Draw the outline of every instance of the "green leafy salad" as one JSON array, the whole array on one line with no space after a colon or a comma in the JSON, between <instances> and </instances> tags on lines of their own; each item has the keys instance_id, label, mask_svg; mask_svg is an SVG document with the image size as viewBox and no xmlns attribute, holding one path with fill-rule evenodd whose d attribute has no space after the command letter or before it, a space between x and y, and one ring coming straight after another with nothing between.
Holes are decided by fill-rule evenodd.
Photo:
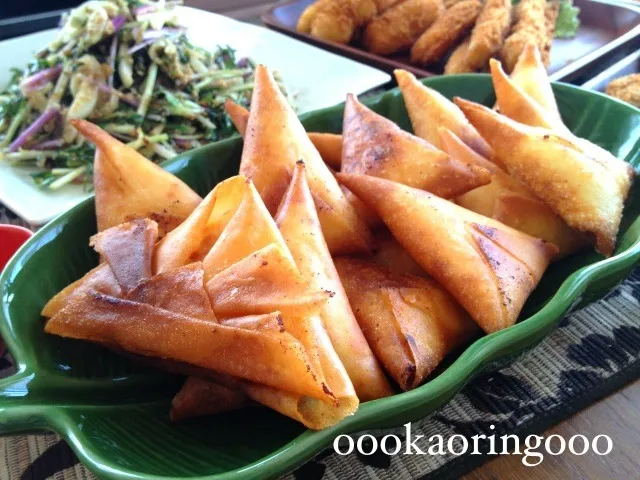
<instances>
[{"instance_id":1,"label":"green leafy salad","mask_svg":"<svg viewBox=\"0 0 640 480\"><path fill-rule=\"evenodd\" d=\"M16 166L38 167L32 179L40 187L55 190L71 182L90 185L94 150L72 126L70 119L87 118L150 159L158 161L231 135L235 130L223 107L227 98L248 107L253 89L254 63L248 58L237 59L234 49L219 46L216 52L209 52L190 43L183 28L178 25L175 8L181 1L92 0L83 4L64 16L55 39L23 70L14 70L10 83L0 94L0 160Z\"/></svg>"}]
</instances>

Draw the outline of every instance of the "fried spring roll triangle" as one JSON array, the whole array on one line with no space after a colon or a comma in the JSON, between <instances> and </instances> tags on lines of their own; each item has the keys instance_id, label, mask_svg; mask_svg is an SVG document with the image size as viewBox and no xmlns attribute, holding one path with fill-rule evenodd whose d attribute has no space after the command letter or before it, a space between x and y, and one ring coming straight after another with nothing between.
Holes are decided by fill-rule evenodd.
<instances>
[{"instance_id":1,"label":"fried spring roll triangle","mask_svg":"<svg viewBox=\"0 0 640 480\"><path fill-rule=\"evenodd\" d=\"M308 134L309 138L312 142L322 158L327 165L335 170L340 170L343 144L342 137L341 134L309 132Z\"/></svg>"},{"instance_id":2,"label":"fried spring roll triangle","mask_svg":"<svg viewBox=\"0 0 640 480\"><path fill-rule=\"evenodd\" d=\"M331 394L330 398L320 399L298 394L261 384L220 377L223 385L206 380L189 378L176 396L172 405L172 418L179 419L194 416L211 414L238 408L248 405L247 399L250 398L296 420L313 429L322 429L333 425L345 417L355 412L359 403L351 382L333 347L320 318L316 316L306 318L260 316L237 318L223 321L223 325L252 330L261 331L275 328L284 329L300 341L307 352L310 367L318 380L324 383Z\"/></svg>"},{"instance_id":3,"label":"fried spring roll triangle","mask_svg":"<svg viewBox=\"0 0 640 480\"><path fill-rule=\"evenodd\" d=\"M576 141L574 137L561 136L548 129L527 126L513 121L481 105L458 99L456 101L469 119L491 145L495 153L509 167L509 172L525 184L536 196L542 200L572 228L584 234L600 253L609 257L614 249L625 200L628 194L634 171L632 167L609 153L585 140Z\"/></svg>"},{"instance_id":4,"label":"fried spring roll triangle","mask_svg":"<svg viewBox=\"0 0 640 480\"><path fill-rule=\"evenodd\" d=\"M50 318L57 314L73 297L84 294L90 290L94 290L111 296L118 297L122 296L122 290L108 263L103 262L76 281L66 287L49 300L41 312L42 317Z\"/></svg>"},{"instance_id":5,"label":"fried spring roll triangle","mask_svg":"<svg viewBox=\"0 0 640 480\"><path fill-rule=\"evenodd\" d=\"M388 269L396 273L407 274L422 277L428 277L428 275L409 254L397 241L386 228L376 231L375 239L376 241L376 249L370 260L377 265Z\"/></svg>"},{"instance_id":6,"label":"fried spring roll triangle","mask_svg":"<svg viewBox=\"0 0 640 480\"><path fill-rule=\"evenodd\" d=\"M203 260L206 278L208 280L221 271L253 253L270 245L276 246L280 254L287 260L287 264L293 268L294 263L290 253L273 219L267 210L258 193L251 182L247 182L247 187L241 202L235 211L229 209L224 212L234 212L227 222L218 239ZM217 216L215 211L213 217Z\"/></svg>"},{"instance_id":7,"label":"fried spring roll triangle","mask_svg":"<svg viewBox=\"0 0 640 480\"><path fill-rule=\"evenodd\" d=\"M312 192L326 241L332 253L359 252L366 252L370 251L371 234L345 197L334 176L322 160L318 152L311 142L296 115L280 91L272 76L264 66L257 66L255 74L255 86L252 98L250 114L241 161L240 172L252 180L270 212L275 212L292 175L297 161L301 159L306 161L309 185Z\"/></svg>"},{"instance_id":8,"label":"fried spring roll triangle","mask_svg":"<svg viewBox=\"0 0 640 480\"><path fill-rule=\"evenodd\" d=\"M255 314L265 314L279 309L284 315L293 314L297 316L309 316L317 314L332 292L317 289L301 276L287 254L278 245L272 244L237 262L211 278L205 285L215 313L219 318L232 318Z\"/></svg>"},{"instance_id":9,"label":"fried spring roll triangle","mask_svg":"<svg viewBox=\"0 0 640 480\"><path fill-rule=\"evenodd\" d=\"M215 188L186 220L159 243L156 249L154 271L160 273L196 261L203 261L206 280L238 261L273 242L284 248L284 242L275 224L251 182L241 175L220 182Z\"/></svg>"},{"instance_id":10,"label":"fried spring roll triangle","mask_svg":"<svg viewBox=\"0 0 640 480\"><path fill-rule=\"evenodd\" d=\"M154 247L158 234L158 227L156 222L145 219L140 219L108 229L92 237L90 243L107 261L90 271L81 278L66 287L47 302L41 313L45 317L50 318L59 312L71 298L85 293L90 289L113 296L120 296L137 286L142 280L151 277L151 263Z\"/></svg>"},{"instance_id":11,"label":"fried spring roll triangle","mask_svg":"<svg viewBox=\"0 0 640 480\"><path fill-rule=\"evenodd\" d=\"M413 74L404 70L395 70L394 73L402 94L415 134L442 150L440 137L437 130L439 126L447 128L453 132L475 151L486 158L491 159L491 150L489 146L454 104L441 94L418 81Z\"/></svg>"},{"instance_id":12,"label":"fried spring roll triangle","mask_svg":"<svg viewBox=\"0 0 640 480\"><path fill-rule=\"evenodd\" d=\"M335 260L336 266L359 323L373 349L387 371L404 391L418 387L451 350L470 338L477 330L477 326L466 311L435 281L404 274L399 274L371 263L356 259L342 257Z\"/></svg>"},{"instance_id":13,"label":"fried spring roll triangle","mask_svg":"<svg viewBox=\"0 0 640 480\"><path fill-rule=\"evenodd\" d=\"M251 405L252 404L249 398L242 390L229 388L214 382L194 377L188 377L182 388L174 398L172 402L170 415L171 421L178 421L189 417L209 415L237 410Z\"/></svg>"},{"instance_id":14,"label":"fried spring roll triangle","mask_svg":"<svg viewBox=\"0 0 640 480\"><path fill-rule=\"evenodd\" d=\"M342 419L354 413L360 404L353 385L345 368L334 348L320 317L314 316L307 319L283 317L286 328L297 338L306 337L306 341L301 339L302 343L307 346L307 352L312 351L316 353L317 366L312 363L316 370L322 372L326 384L336 402L330 402L307 396L303 396L257 384L245 384L242 389L254 400L276 410L281 413L299 421L309 428L316 429L326 428L333 425ZM306 330L296 335L296 328L300 330Z\"/></svg>"},{"instance_id":15,"label":"fried spring roll triangle","mask_svg":"<svg viewBox=\"0 0 640 480\"><path fill-rule=\"evenodd\" d=\"M586 239L576 231L571 228L542 201L531 192L523 183L507 174L506 172L477 154L449 130L441 129L443 148L452 156L466 163L480 165L491 170L493 174L492 182L488 185L481 187L456 198L456 204L482 215L489 217L527 234L547 241L557 246L559 251L554 260L561 258L577 250L587 244Z\"/></svg>"},{"instance_id":16,"label":"fried spring roll triangle","mask_svg":"<svg viewBox=\"0 0 640 480\"><path fill-rule=\"evenodd\" d=\"M154 261L154 272L159 273L197 261L203 260L243 200L250 192L251 186L244 176L235 176L220 183L215 187L185 221L163 239L157 246Z\"/></svg>"},{"instance_id":17,"label":"fried spring roll triangle","mask_svg":"<svg viewBox=\"0 0 640 480\"><path fill-rule=\"evenodd\" d=\"M138 219L105 230L91 237L90 244L108 263L121 288L125 293L133 289L142 281L152 277L152 260L155 246L158 236L158 226L156 222L148 219Z\"/></svg>"},{"instance_id":18,"label":"fried spring roll triangle","mask_svg":"<svg viewBox=\"0 0 640 480\"><path fill-rule=\"evenodd\" d=\"M360 400L366 401L393 394L382 371L356 321L337 273L323 236L319 221L307 183L304 163L298 162L291 182L283 198L276 217L276 222L281 232L301 274L314 288L331 290L332 295L323 306L320 315L334 347L348 374Z\"/></svg>"},{"instance_id":19,"label":"fried spring roll triangle","mask_svg":"<svg viewBox=\"0 0 640 480\"><path fill-rule=\"evenodd\" d=\"M567 127L563 123L557 111L550 111L546 109L519 87L516 84L513 80L509 78L503 70L500 62L494 59L490 59L490 69L495 92L497 99L497 105L500 113L508 117L517 122L536 127L543 127L554 130L559 133L567 135L571 134Z\"/></svg>"},{"instance_id":20,"label":"fried spring roll triangle","mask_svg":"<svg viewBox=\"0 0 640 480\"><path fill-rule=\"evenodd\" d=\"M176 227L194 210L201 200L199 196L178 178L147 159L133 149L123 144L92 123L79 119L71 121L75 128L92 143L96 145L96 155L94 163L94 187L98 232L126 222L140 218L150 218L158 223L160 238Z\"/></svg>"},{"instance_id":21,"label":"fried spring roll triangle","mask_svg":"<svg viewBox=\"0 0 640 480\"><path fill-rule=\"evenodd\" d=\"M188 265L176 268L148 279L141 283L127 294L126 299L133 301L150 305L166 310L182 314L191 318L215 322L217 321L208 296L204 287L204 271L200 262L195 262Z\"/></svg>"},{"instance_id":22,"label":"fried spring roll triangle","mask_svg":"<svg viewBox=\"0 0 640 480\"><path fill-rule=\"evenodd\" d=\"M429 191L434 194L446 198L451 198L490 182L491 176L487 170L481 167L470 166L457 161L433 146L428 142L401 129L391 121L372 111L360 103L355 96L350 94L347 98L344 112L343 129L343 154L342 171L346 173L366 174L392 180L413 187Z\"/></svg>"},{"instance_id":23,"label":"fried spring roll triangle","mask_svg":"<svg viewBox=\"0 0 640 480\"><path fill-rule=\"evenodd\" d=\"M395 237L428 274L440 283L465 309L484 331L493 332L512 325L516 320L525 301L537 285L550 260L558 251L553 245L520 232L489 218L477 214L426 192L408 187L394 182L364 175L350 175L340 173L338 179L377 212Z\"/></svg>"},{"instance_id":24,"label":"fried spring roll triangle","mask_svg":"<svg viewBox=\"0 0 640 480\"><path fill-rule=\"evenodd\" d=\"M342 364L333 347L319 316L314 316L307 319L281 316L276 324L300 340L310 358L310 366L318 378L318 372L331 393L331 398L319 399L256 383L231 381L221 378L224 388L231 390L233 394L222 391L223 405L218 399L209 397L219 392L221 387L215 383L207 388L208 381L187 381L174 401L172 411L179 418L216 413L222 409L240 408L247 404L238 391L242 392L250 398L300 422L312 429L322 429L333 425L345 417L354 413L359 403L351 382ZM247 329L261 330L272 328L273 320L265 316L261 318L247 317L225 320L224 325Z\"/></svg>"},{"instance_id":25,"label":"fried spring roll triangle","mask_svg":"<svg viewBox=\"0 0 640 480\"><path fill-rule=\"evenodd\" d=\"M524 92L537 102L543 109L550 113L560 116L557 105L545 67L541 59L539 51L535 43L528 42L525 46L510 76L511 81Z\"/></svg>"},{"instance_id":26,"label":"fried spring roll triangle","mask_svg":"<svg viewBox=\"0 0 640 480\"><path fill-rule=\"evenodd\" d=\"M308 135L313 144L318 151L321 157L328 166L336 170L340 170L342 150L342 136L338 134L327 133L309 132ZM249 118L249 111L240 105L227 98L225 102L225 108L233 123L241 136L245 136L246 129Z\"/></svg>"},{"instance_id":27,"label":"fried spring roll triangle","mask_svg":"<svg viewBox=\"0 0 640 480\"><path fill-rule=\"evenodd\" d=\"M236 129L238 130L239 134L243 137L245 136L249 119L249 112L246 108L230 99L226 99L224 105L225 110L229 116Z\"/></svg>"},{"instance_id":28,"label":"fried spring roll triangle","mask_svg":"<svg viewBox=\"0 0 640 480\"><path fill-rule=\"evenodd\" d=\"M282 330L254 330L231 327L190 317L149 305L109 296L91 290L87 293L75 297L55 316L48 321L45 327L45 332L65 337L86 340L117 346L131 353L181 361L195 366L213 370L300 394L322 399L328 396L326 388L310 368L309 359L302 344L290 334ZM268 314L277 317L279 312Z\"/></svg>"}]
</instances>

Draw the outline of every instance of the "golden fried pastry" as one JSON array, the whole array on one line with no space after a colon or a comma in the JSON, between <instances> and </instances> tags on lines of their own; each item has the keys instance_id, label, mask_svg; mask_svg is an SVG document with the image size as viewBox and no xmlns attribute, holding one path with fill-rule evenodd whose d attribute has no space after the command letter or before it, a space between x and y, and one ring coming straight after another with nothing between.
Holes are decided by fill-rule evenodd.
<instances>
[{"instance_id":1,"label":"golden fried pastry","mask_svg":"<svg viewBox=\"0 0 640 480\"><path fill-rule=\"evenodd\" d=\"M283 322L285 329L289 328L306 347L307 351L313 354L315 370L322 373L325 385L331 394L332 399L314 397L292 393L284 389L277 389L257 383L245 384L242 388L252 399L300 422L312 429L322 429L333 425L356 411L359 405L359 400L356 394L352 383L344 367L335 351L319 316L315 316L307 319L291 318L283 317Z\"/></svg>"},{"instance_id":2,"label":"golden fried pastry","mask_svg":"<svg viewBox=\"0 0 640 480\"><path fill-rule=\"evenodd\" d=\"M415 64L426 65L439 61L473 26L481 9L481 3L477 0L464 0L445 10L417 40L411 48L411 62Z\"/></svg>"},{"instance_id":3,"label":"golden fried pastry","mask_svg":"<svg viewBox=\"0 0 640 480\"><path fill-rule=\"evenodd\" d=\"M152 261L156 242L158 238L158 227L157 223L148 219L138 219L103 231L91 237L90 244L109 265L117 281L124 293L129 292L144 280L151 278L152 274Z\"/></svg>"},{"instance_id":4,"label":"golden fried pastry","mask_svg":"<svg viewBox=\"0 0 640 480\"><path fill-rule=\"evenodd\" d=\"M336 170L340 170L342 146L342 137L338 134L309 132L308 135L310 139L327 165ZM249 111L240 105L227 98L225 101L225 109L239 133L244 137L249 117Z\"/></svg>"},{"instance_id":5,"label":"golden fried pastry","mask_svg":"<svg viewBox=\"0 0 640 480\"><path fill-rule=\"evenodd\" d=\"M185 382L182 388L176 395L172 401L170 415L171 421L178 421L191 417L209 415L237 410L250 406L252 403L248 396L240 389L232 389L211 381L202 379L195 377L189 377Z\"/></svg>"},{"instance_id":6,"label":"golden fried pastry","mask_svg":"<svg viewBox=\"0 0 640 480\"><path fill-rule=\"evenodd\" d=\"M195 262L149 278L140 283L132 290L128 292L125 299L146 304L185 315L189 317L209 321L217 320L204 286L204 273L201 262Z\"/></svg>"},{"instance_id":7,"label":"golden fried pastry","mask_svg":"<svg viewBox=\"0 0 640 480\"><path fill-rule=\"evenodd\" d=\"M445 74L451 74L470 73L474 71L467 63L466 58L470 41L470 37L467 37L457 46L451 54L445 66L444 71Z\"/></svg>"},{"instance_id":8,"label":"golden fried pastry","mask_svg":"<svg viewBox=\"0 0 640 480\"><path fill-rule=\"evenodd\" d=\"M104 262L98 266L91 270L80 279L74 282L66 287L47 302L41 312L42 316L48 318L52 317L58 313L73 297L81 295L91 290L109 295L118 297L122 295L122 291L108 263Z\"/></svg>"},{"instance_id":9,"label":"golden fried pastry","mask_svg":"<svg viewBox=\"0 0 640 480\"><path fill-rule=\"evenodd\" d=\"M92 237L92 241L106 261L90 271L81 278L66 287L49 300L41 312L42 316L49 318L54 316L73 298L86 293L91 290L113 296L121 296L133 288L143 280L151 276L151 261L153 254L153 248L158 236L158 224L145 218L125 224L110 228ZM127 262L122 262L120 257L124 254L128 256ZM120 282L124 283L126 289L121 288ZM115 270L111 269L110 264L115 266Z\"/></svg>"},{"instance_id":10,"label":"golden fried pastry","mask_svg":"<svg viewBox=\"0 0 640 480\"><path fill-rule=\"evenodd\" d=\"M508 77L503 70L500 62L494 59L490 59L490 69L495 92L497 99L497 105L500 112L515 121L530 126L548 128L565 135L572 135L568 128L565 126L557 111L550 111L544 108L536 101L515 84L515 82ZM538 89L544 88L541 84ZM550 85L547 79L547 85Z\"/></svg>"},{"instance_id":11,"label":"golden fried pastry","mask_svg":"<svg viewBox=\"0 0 640 480\"><path fill-rule=\"evenodd\" d=\"M418 81L413 74L404 70L395 70L394 74L399 85L415 134L438 148L442 148L441 139L438 130L440 126L452 131L473 149L486 158L491 158L491 149L469 122L457 106L441 94Z\"/></svg>"},{"instance_id":12,"label":"golden fried pastry","mask_svg":"<svg viewBox=\"0 0 640 480\"><path fill-rule=\"evenodd\" d=\"M342 172L366 174L388 179L417 188L423 189L445 198L451 198L490 182L492 177L486 169L467 165L450 158L449 156L426 141L401 129L391 121L374 112L359 102L355 96L350 94L346 100L343 123L343 153Z\"/></svg>"},{"instance_id":13,"label":"golden fried pastry","mask_svg":"<svg viewBox=\"0 0 640 480\"><path fill-rule=\"evenodd\" d=\"M403 275L365 261L343 257L336 259L336 267L363 332L386 370L403 391L418 387L438 365L447 353L469 339L477 330L476 324L458 303L435 281L409 275Z\"/></svg>"},{"instance_id":14,"label":"golden fried pastry","mask_svg":"<svg viewBox=\"0 0 640 480\"><path fill-rule=\"evenodd\" d=\"M500 56L507 72L511 72L514 68L527 43L532 43L536 45L540 51L544 51L547 39L547 28L545 15L547 0L521 0L516 6L514 10L515 23L510 33L503 44L500 52Z\"/></svg>"},{"instance_id":15,"label":"golden fried pastry","mask_svg":"<svg viewBox=\"0 0 640 480\"><path fill-rule=\"evenodd\" d=\"M297 160L304 160L307 170L307 177L317 208L324 236L332 253L366 252L370 250L371 234L346 198L332 173L323 161L294 112L265 66L257 66L255 74L255 86L252 98L252 106L241 160L240 173L251 179L262 198L268 210L274 214L292 176Z\"/></svg>"},{"instance_id":16,"label":"golden fried pastry","mask_svg":"<svg viewBox=\"0 0 640 480\"><path fill-rule=\"evenodd\" d=\"M332 292L313 288L311 284L297 272L295 265L291 262L289 253L272 244L244 258L212 277L205 285L216 317L225 319L262 314L279 311L285 316L294 314L304 316L316 314L329 298Z\"/></svg>"},{"instance_id":17,"label":"golden fried pastry","mask_svg":"<svg viewBox=\"0 0 640 480\"><path fill-rule=\"evenodd\" d=\"M578 250L587 244L586 239L576 231L571 228L521 182L496 165L477 154L449 130L441 129L440 133L444 144L443 149L454 158L469 164L481 166L490 170L493 175L491 184L476 189L456 198L457 204L477 213L496 220L531 236L542 239L557 246L559 250L553 260L557 260Z\"/></svg>"},{"instance_id":18,"label":"golden fried pastry","mask_svg":"<svg viewBox=\"0 0 640 480\"><path fill-rule=\"evenodd\" d=\"M320 312L320 316L334 347L352 382L358 397L363 401L389 396L392 392L354 316L322 235L320 224L307 183L304 164L300 162L296 167L290 186L284 196L276 217L276 222L301 274L315 290L328 290L332 293Z\"/></svg>"},{"instance_id":19,"label":"golden fried pastry","mask_svg":"<svg viewBox=\"0 0 640 480\"><path fill-rule=\"evenodd\" d=\"M373 263L397 273L406 274L427 278L428 274L415 261L410 255L398 242L391 234L388 229L384 228L375 233L376 249L370 260Z\"/></svg>"},{"instance_id":20,"label":"golden fried pastry","mask_svg":"<svg viewBox=\"0 0 640 480\"><path fill-rule=\"evenodd\" d=\"M477 214L429 193L376 177L339 173L337 178L356 195L376 211L395 237L426 272L442 285L464 308L484 331L489 333L511 326L516 320L527 298L537 285L550 260L558 252L555 246L520 232L492 219Z\"/></svg>"},{"instance_id":21,"label":"golden fried pastry","mask_svg":"<svg viewBox=\"0 0 640 480\"><path fill-rule=\"evenodd\" d=\"M614 80L607 86L606 91L607 95L614 97L640 108L640 74L635 73Z\"/></svg>"},{"instance_id":22,"label":"golden fried pastry","mask_svg":"<svg viewBox=\"0 0 640 480\"><path fill-rule=\"evenodd\" d=\"M511 81L534 100L545 110L550 113L560 116L557 105L545 67L540 56L540 53L536 45L528 42L525 46L510 76Z\"/></svg>"},{"instance_id":23,"label":"golden fried pastry","mask_svg":"<svg viewBox=\"0 0 640 480\"><path fill-rule=\"evenodd\" d=\"M340 170L341 166L342 146L342 136L339 134L310 132L308 135L315 147L326 164L335 170Z\"/></svg>"},{"instance_id":24,"label":"golden fried pastry","mask_svg":"<svg viewBox=\"0 0 640 480\"><path fill-rule=\"evenodd\" d=\"M96 145L96 156L94 162L94 188L98 231L102 231L120 224L139 218L149 218L157 222L161 238L176 227L194 210L201 200L199 196L178 178L166 171L137 152L109 135L99 127L85 120L78 119L72 121L73 125L87 140Z\"/></svg>"},{"instance_id":25,"label":"golden fried pastry","mask_svg":"<svg viewBox=\"0 0 640 480\"><path fill-rule=\"evenodd\" d=\"M161 273L197 261L203 261L205 274L207 280L220 271L253 252L273 243L284 247L283 240L252 183L240 175L226 180L217 185L190 216L178 227L164 238L157 246L154 258L154 273ZM225 251L222 258L220 253L221 248L227 241L227 237L234 246L233 251Z\"/></svg>"},{"instance_id":26,"label":"golden fried pastry","mask_svg":"<svg viewBox=\"0 0 640 480\"><path fill-rule=\"evenodd\" d=\"M226 112L229 116L236 129L243 138L246 131L247 125L249 118L249 111L245 108L232 100L228 98L225 100L224 107Z\"/></svg>"},{"instance_id":27,"label":"golden fried pastry","mask_svg":"<svg viewBox=\"0 0 640 480\"><path fill-rule=\"evenodd\" d=\"M583 139L559 134L552 130L539 127L532 127L518 123L483 106L460 99L455 100L471 122L491 145L495 153L508 167L510 173L527 185L536 196L542 200L572 228L583 233L599 252L609 257L614 249L624 203L634 174L632 167L604 150Z\"/></svg>"},{"instance_id":28,"label":"golden fried pastry","mask_svg":"<svg viewBox=\"0 0 640 480\"><path fill-rule=\"evenodd\" d=\"M224 326L260 331L280 328L285 330L302 343L309 357L310 366L313 372L321 372L325 383L332 395L331 399L316 399L280 388L252 382L235 382L231 385L219 377L214 380L236 393L230 397L236 401L239 389L252 399L301 422L310 428L327 428L356 410L359 402L352 384L318 315L323 310L322 304L336 295L321 287L315 288L300 273L282 235L253 187L242 176L225 181L211 197L215 199L205 230L209 228L216 239L213 247L204 260L209 279L206 284L207 304L213 307L210 316L219 319ZM215 384L209 387L201 382L187 381L178 395L179 416L183 418L206 412L207 396L219 391L220 386ZM301 244L296 244L296 259L301 265L310 262L309 269L321 265ZM316 218L316 231L310 240L321 241L322 237L313 202L309 195L306 207ZM162 306L178 313L189 311L190 307L174 304L175 309ZM292 228L300 230L302 219L291 216ZM155 277L167 276L197 264L190 264ZM271 311L281 312L279 317L259 315ZM371 378L367 378L367 384L370 391L376 389ZM195 236L198 230L185 230L184 236ZM219 409L219 401L210 398L212 408ZM200 285L206 280L201 266ZM186 301L188 297L176 290L177 294ZM190 316L200 318L194 311ZM343 312L336 318L345 318ZM314 284L319 282L311 275Z\"/></svg>"},{"instance_id":29,"label":"golden fried pastry","mask_svg":"<svg viewBox=\"0 0 640 480\"><path fill-rule=\"evenodd\" d=\"M172 404L172 419L178 419L201 415L207 415L236 409L252 405L252 400L275 410L282 414L298 421L309 428L318 430L332 426L356 410L359 402L348 376L334 350L318 316L307 320L279 318L280 326L293 328L295 334L301 334L303 343L313 359L311 367L322 370L325 383L333 396L327 399L319 399L290 392L262 384L244 381L225 375L216 374L205 380L195 377L188 378ZM228 326L258 330L270 327L272 318L266 316L226 320L224 324Z\"/></svg>"},{"instance_id":30,"label":"golden fried pastry","mask_svg":"<svg viewBox=\"0 0 640 480\"><path fill-rule=\"evenodd\" d=\"M328 396L320 380L310 368L307 354L299 341L280 327L276 329L247 330L192 318L149 305L113 297L90 290L89 292L74 298L55 316L48 321L45 327L45 332L65 337L80 339L115 345L131 353L178 360L196 366L214 370L321 399ZM277 317L280 313L273 313L268 316Z\"/></svg>"},{"instance_id":31,"label":"golden fried pastry","mask_svg":"<svg viewBox=\"0 0 640 480\"><path fill-rule=\"evenodd\" d=\"M441 0L406 0L389 9L385 12L372 20L364 29L362 40L363 44L368 51L380 55L389 55L401 51L409 49L425 30L434 23L444 8Z\"/></svg>"},{"instance_id":32,"label":"golden fried pastry","mask_svg":"<svg viewBox=\"0 0 640 480\"><path fill-rule=\"evenodd\" d=\"M467 64L471 70L477 70L482 69L486 66L489 59L499 51L509 31L511 24L511 0L486 0L479 15L476 23L471 33L470 42L466 57Z\"/></svg>"},{"instance_id":33,"label":"golden fried pastry","mask_svg":"<svg viewBox=\"0 0 640 480\"><path fill-rule=\"evenodd\" d=\"M252 185L248 185L236 207L234 196L225 197L225 202L219 202L214 208L209 219L208 226L212 226L222 229L218 235L214 234L217 239L212 247L203 259L203 266L207 280L251 254L268 246L275 246L287 259L289 264L293 264L293 260L275 223Z\"/></svg>"}]
</instances>

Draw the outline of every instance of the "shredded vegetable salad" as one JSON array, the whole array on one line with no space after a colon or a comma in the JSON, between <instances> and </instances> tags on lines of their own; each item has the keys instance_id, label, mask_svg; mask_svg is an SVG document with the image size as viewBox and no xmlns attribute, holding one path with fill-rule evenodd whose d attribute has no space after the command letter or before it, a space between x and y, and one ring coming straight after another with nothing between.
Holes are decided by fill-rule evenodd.
<instances>
[{"instance_id":1,"label":"shredded vegetable salad","mask_svg":"<svg viewBox=\"0 0 640 480\"><path fill-rule=\"evenodd\" d=\"M59 31L49 46L35 55L35 59L23 70L14 70L10 83L0 94L0 161L39 167L32 177L37 186L55 190L71 182L90 185L94 151L68 120L80 118L89 119L154 161L171 158L179 153L230 136L235 130L222 105L227 97L245 106L249 104L254 84L253 79L254 63L248 58L236 59L235 51L229 47L220 47L214 52L209 52L190 43L183 28L178 25L175 8L181 1L93 0L81 5L63 17Z\"/></svg>"}]
</instances>

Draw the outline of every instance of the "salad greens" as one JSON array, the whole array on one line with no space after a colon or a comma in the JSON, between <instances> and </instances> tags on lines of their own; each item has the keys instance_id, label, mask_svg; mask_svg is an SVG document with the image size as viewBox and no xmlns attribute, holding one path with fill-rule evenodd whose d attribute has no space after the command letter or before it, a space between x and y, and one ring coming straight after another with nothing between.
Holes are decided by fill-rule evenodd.
<instances>
[{"instance_id":1,"label":"salad greens","mask_svg":"<svg viewBox=\"0 0 640 480\"><path fill-rule=\"evenodd\" d=\"M572 0L561 0L559 6L558 17L556 23L555 36L558 38L571 38L576 35L580 22L578 17L580 10L579 8L574 6Z\"/></svg>"},{"instance_id":2,"label":"salad greens","mask_svg":"<svg viewBox=\"0 0 640 480\"><path fill-rule=\"evenodd\" d=\"M248 58L237 59L234 50L228 46L209 52L189 42L184 28L178 25L175 7L182 2L169 0L92 0L84 3L64 16L55 39L44 50L40 51L24 70L14 70L8 86L0 94L0 160L19 166L24 165L38 167L38 173L32 175L35 184L43 188L56 189L70 182L90 185L94 152L69 121L78 118L87 118L154 161L170 158L181 152L227 137L236 131L223 107L227 97L244 106L249 105L253 88L254 63Z\"/></svg>"},{"instance_id":3,"label":"salad greens","mask_svg":"<svg viewBox=\"0 0 640 480\"><path fill-rule=\"evenodd\" d=\"M559 6L558 15L556 21L554 36L556 38L573 38L577 33L580 22L579 18L580 8L573 6L573 0L559 0ZM513 5L517 4L521 0L512 0ZM546 0L550 2L555 0Z\"/></svg>"}]
</instances>

